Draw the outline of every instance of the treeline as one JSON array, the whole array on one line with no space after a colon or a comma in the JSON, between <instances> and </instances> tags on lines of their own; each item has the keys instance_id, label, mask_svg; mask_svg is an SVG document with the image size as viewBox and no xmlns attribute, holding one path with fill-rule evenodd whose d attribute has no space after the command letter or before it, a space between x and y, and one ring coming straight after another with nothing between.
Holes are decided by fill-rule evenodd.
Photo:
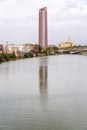
<instances>
[{"instance_id":1,"label":"treeline","mask_svg":"<svg viewBox=\"0 0 87 130\"><path fill-rule=\"evenodd\" d=\"M17 59L16 58L15 54L13 52L12 54L0 53L0 63L3 62L13 60Z\"/></svg>"},{"instance_id":2,"label":"treeline","mask_svg":"<svg viewBox=\"0 0 87 130\"><path fill-rule=\"evenodd\" d=\"M0 53L0 63L13 60L25 58L29 58L34 56L32 52L26 52L23 56L19 56L21 55L17 56L16 57L15 53L8 54L6 53Z\"/></svg>"},{"instance_id":3,"label":"treeline","mask_svg":"<svg viewBox=\"0 0 87 130\"><path fill-rule=\"evenodd\" d=\"M37 48L29 52L21 53L17 54L16 56L15 53L7 54L9 53L0 53L0 63L13 60L27 58L35 57L40 56L45 56L58 54L58 47L54 46L53 47L49 47L45 49L42 49L38 50Z\"/></svg>"}]
</instances>

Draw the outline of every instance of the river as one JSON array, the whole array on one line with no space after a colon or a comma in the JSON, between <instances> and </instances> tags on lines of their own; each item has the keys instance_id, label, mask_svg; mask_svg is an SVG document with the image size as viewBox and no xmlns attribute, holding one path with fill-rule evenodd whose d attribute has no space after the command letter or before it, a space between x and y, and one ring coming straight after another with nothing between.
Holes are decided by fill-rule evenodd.
<instances>
[{"instance_id":1,"label":"river","mask_svg":"<svg viewBox=\"0 0 87 130\"><path fill-rule=\"evenodd\" d=\"M0 130L87 130L87 56L79 55L56 55L58 56L40 57L13 61L7 62L0 64Z\"/></svg>"}]
</instances>

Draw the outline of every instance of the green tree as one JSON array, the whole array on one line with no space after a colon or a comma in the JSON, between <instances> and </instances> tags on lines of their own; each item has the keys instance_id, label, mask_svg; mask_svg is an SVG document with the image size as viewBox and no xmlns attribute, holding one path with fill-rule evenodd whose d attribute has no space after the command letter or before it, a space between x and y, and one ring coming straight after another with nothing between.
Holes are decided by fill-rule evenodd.
<instances>
[{"instance_id":1,"label":"green tree","mask_svg":"<svg viewBox=\"0 0 87 130\"><path fill-rule=\"evenodd\" d=\"M28 58L33 57L33 53L31 52L26 52L24 55L25 58Z\"/></svg>"}]
</instances>

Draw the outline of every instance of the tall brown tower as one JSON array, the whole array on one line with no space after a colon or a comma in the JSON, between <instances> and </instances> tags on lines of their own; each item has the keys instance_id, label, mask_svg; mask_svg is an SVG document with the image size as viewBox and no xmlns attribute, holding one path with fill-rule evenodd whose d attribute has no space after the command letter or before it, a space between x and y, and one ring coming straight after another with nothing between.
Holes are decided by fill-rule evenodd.
<instances>
[{"instance_id":1,"label":"tall brown tower","mask_svg":"<svg viewBox=\"0 0 87 130\"><path fill-rule=\"evenodd\" d=\"M47 48L48 46L48 33L47 20L47 7L46 7L39 9L39 38L38 43L39 41L39 47L43 48Z\"/></svg>"}]
</instances>

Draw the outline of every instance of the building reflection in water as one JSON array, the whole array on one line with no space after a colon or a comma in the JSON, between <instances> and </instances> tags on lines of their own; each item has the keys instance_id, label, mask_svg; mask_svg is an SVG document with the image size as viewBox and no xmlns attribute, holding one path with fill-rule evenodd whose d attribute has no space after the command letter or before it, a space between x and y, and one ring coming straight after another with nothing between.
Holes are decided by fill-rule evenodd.
<instances>
[{"instance_id":1,"label":"building reflection in water","mask_svg":"<svg viewBox=\"0 0 87 130\"><path fill-rule=\"evenodd\" d=\"M47 63L48 59L47 57L42 57L41 59L40 57L39 70L39 84L40 98L40 103L43 108L46 107L47 103L48 93L48 66L47 65L48 61Z\"/></svg>"}]
</instances>

